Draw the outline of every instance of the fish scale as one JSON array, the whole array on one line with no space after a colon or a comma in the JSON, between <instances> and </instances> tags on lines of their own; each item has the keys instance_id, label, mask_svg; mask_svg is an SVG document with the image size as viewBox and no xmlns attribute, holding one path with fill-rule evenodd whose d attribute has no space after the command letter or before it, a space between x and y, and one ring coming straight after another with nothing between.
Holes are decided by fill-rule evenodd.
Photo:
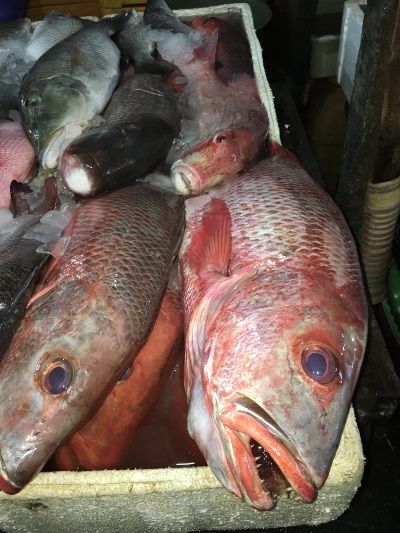
<instances>
[{"instance_id":1,"label":"fish scale","mask_svg":"<svg viewBox=\"0 0 400 533\"><path fill-rule=\"evenodd\" d=\"M304 501L313 501L327 476L340 438L363 357L367 328L367 309L356 248L341 212L325 191L308 176L298 163L284 156L277 156L262 161L240 176L232 177L205 195L186 201L186 229L181 254L186 341L185 385L189 404L188 428L211 468L226 488L258 509L270 509L274 504L274 488L281 483L268 484L268 472L280 472ZM264 449L272 466L265 465L266 478L261 479L249 443L252 439ZM309 355L325 368L321 375L309 361Z\"/></svg>"},{"instance_id":2,"label":"fish scale","mask_svg":"<svg viewBox=\"0 0 400 533\"><path fill-rule=\"evenodd\" d=\"M0 124L0 207L9 207L10 201L10 185L13 180L23 182L27 181L36 159L34 148L27 137L21 123L1 119Z\"/></svg>"},{"instance_id":3,"label":"fish scale","mask_svg":"<svg viewBox=\"0 0 400 533\"><path fill-rule=\"evenodd\" d=\"M3 431L0 440L0 487L7 492L17 492L36 474L61 442L79 427L98 407L123 373L130 365L148 336L167 284L170 269L179 241L183 212L183 199L171 193L165 193L147 185L137 185L83 202L78 207L65 233L70 239L63 256L54 258L32 298L31 303L4 359L0 368L0 400L3 406L0 416ZM72 380L65 391L58 394L49 393L44 384L51 361L58 361L58 368L65 368L65 360L72 368ZM23 399L18 399L23 390Z\"/></svg>"}]
</instances>

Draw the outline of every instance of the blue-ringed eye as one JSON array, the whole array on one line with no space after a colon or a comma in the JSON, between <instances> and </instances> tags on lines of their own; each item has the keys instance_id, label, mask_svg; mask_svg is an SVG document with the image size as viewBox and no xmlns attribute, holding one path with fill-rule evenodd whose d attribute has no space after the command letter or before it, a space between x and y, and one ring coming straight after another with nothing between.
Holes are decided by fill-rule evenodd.
<instances>
[{"instance_id":1,"label":"blue-ringed eye","mask_svg":"<svg viewBox=\"0 0 400 533\"><path fill-rule=\"evenodd\" d=\"M332 353L327 347L320 346L306 347L302 352L301 358L301 362L303 369L308 376L319 383L324 384L331 382L336 376L338 369L336 359Z\"/></svg>"},{"instance_id":2,"label":"blue-ringed eye","mask_svg":"<svg viewBox=\"0 0 400 533\"><path fill-rule=\"evenodd\" d=\"M42 374L42 386L45 391L50 394L55 395L59 394L67 389L71 384L73 376L73 368L70 362L67 359L61 358L60 359L56 359L46 366Z\"/></svg>"}]
</instances>

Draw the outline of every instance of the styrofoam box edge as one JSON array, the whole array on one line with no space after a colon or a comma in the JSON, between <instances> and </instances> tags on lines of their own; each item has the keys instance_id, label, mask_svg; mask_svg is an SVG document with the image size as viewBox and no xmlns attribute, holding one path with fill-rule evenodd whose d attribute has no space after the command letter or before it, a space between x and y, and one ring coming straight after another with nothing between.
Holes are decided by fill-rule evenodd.
<instances>
[{"instance_id":1,"label":"styrofoam box edge","mask_svg":"<svg viewBox=\"0 0 400 533\"><path fill-rule=\"evenodd\" d=\"M312 504L305 504L297 498L279 498L276 507L271 511L263 513L256 511L225 490L207 467L84 472L42 472L19 494L12 497L0 492L0 528L8 532L35 532L52 531L59 533L124 531L159 532L265 528L328 522L343 513L352 499L362 479L364 464L361 442L354 415L351 408L329 476L316 501ZM271 91L268 84L263 65L261 49L252 22L252 15L249 6L244 4L233 4L200 9L180 10L175 12L183 19L210 14L222 16L231 14L241 16L246 34L250 44L259 94L269 114L271 140L280 141L279 130Z\"/></svg>"}]
</instances>

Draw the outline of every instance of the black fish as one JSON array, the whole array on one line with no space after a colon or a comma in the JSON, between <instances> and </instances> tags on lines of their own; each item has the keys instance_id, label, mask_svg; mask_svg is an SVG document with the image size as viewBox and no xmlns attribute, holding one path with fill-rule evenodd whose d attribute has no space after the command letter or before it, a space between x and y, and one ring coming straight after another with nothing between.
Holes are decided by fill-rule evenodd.
<instances>
[{"instance_id":1,"label":"black fish","mask_svg":"<svg viewBox=\"0 0 400 533\"><path fill-rule=\"evenodd\" d=\"M59 166L60 173L67 187L72 191L83 196L90 196L102 191L114 189L137 178L143 177L154 169L156 165L164 160L180 127L180 114L177 107L175 95L163 80L162 76L150 74L138 74L126 80L115 92L104 115L104 124L81 135L68 146L61 159Z\"/></svg>"}]
</instances>

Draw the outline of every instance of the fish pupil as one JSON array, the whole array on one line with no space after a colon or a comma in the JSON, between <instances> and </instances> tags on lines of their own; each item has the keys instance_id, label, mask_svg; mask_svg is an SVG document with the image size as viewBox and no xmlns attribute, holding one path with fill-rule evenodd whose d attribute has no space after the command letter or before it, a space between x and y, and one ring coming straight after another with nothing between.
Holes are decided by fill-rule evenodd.
<instances>
[{"instance_id":1,"label":"fish pupil","mask_svg":"<svg viewBox=\"0 0 400 533\"><path fill-rule=\"evenodd\" d=\"M314 352L309 355L307 362L308 367L311 373L318 377L323 377L326 372L327 368L327 362L325 357L322 353Z\"/></svg>"},{"instance_id":2,"label":"fish pupil","mask_svg":"<svg viewBox=\"0 0 400 533\"><path fill-rule=\"evenodd\" d=\"M217 144L218 143L223 143L221 142L225 141L226 137L222 135L218 135L220 136L217 136L215 140Z\"/></svg>"},{"instance_id":3,"label":"fish pupil","mask_svg":"<svg viewBox=\"0 0 400 533\"><path fill-rule=\"evenodd\" d=\"M67 389L71 383L73 375L73 371L72 366L67 360L59 360L50 364L44 377L43 384L43 388L49 393L53 395L59 394Z\"/></svg>"},{"instance_id":4,"label":"fish pupil","mask_svg":"<svg viewBox=\"0 0 400 533\"><path fill-rule=\"evenodd\" d=\"M66 388L65 383L66 373L64 367L58 366L60 367L56 367L49 373L48 378L49 385L52 393L55 394L60 392Z\"/></svg>"}]
</instances>

